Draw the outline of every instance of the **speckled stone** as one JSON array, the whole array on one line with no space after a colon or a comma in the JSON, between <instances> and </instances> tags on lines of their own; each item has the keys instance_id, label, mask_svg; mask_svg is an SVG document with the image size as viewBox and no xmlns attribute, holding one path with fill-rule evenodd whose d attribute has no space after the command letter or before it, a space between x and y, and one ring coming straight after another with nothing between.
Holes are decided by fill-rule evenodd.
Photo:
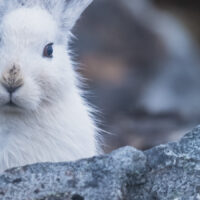
<instances>
[{"instance_id":1,"label":"speckled stone","mask_svg":"<svg viewBox=\"0 0 200 200\"><path fill-rule=\"evenodd\" d=\"M200 125L184 136L179 142L162 145L153 148L145 152L139 151L131 147L125 147L112 152L111 154L87 159L80 160L76 162L60 163L42 163L11 169L7 171L0 176L0 200L91 200L196 200L200 199Z\"/></svg>"},{"instance_id":2,"label":"speckled stone","mask_svg":"<svg viewBox=\"0 0 200 200\"><path fill-rule=\"evenodd\" d=\"M136 187L129 191L129 199L134 200L200 200L200 125L190 132L183 137L179 142L175 143L170 143L166 145L161 145L149 150L144 152L147 158L146 175L145 174L146 183L143 185L138 185L137 189Z\"/></svg>"},{"instance_id":3,"label":"speckled stone","mask_svg":"<svg viewBox=\"0 0 200 200\"><path fill-rule=\"evenodd\" d=\"M73 163L61 163L53 164L51 163L37 164L9 170L0 177L0 199L13 200L80 200L87 200L108 199L117 200L126 198L128 184L133 184L135 180L140 179L144 172L146 163L146 158L143 153L130 147L126 147L113 152L109 155L102 156L78 161Z\"/></svg>"}]
</instances>

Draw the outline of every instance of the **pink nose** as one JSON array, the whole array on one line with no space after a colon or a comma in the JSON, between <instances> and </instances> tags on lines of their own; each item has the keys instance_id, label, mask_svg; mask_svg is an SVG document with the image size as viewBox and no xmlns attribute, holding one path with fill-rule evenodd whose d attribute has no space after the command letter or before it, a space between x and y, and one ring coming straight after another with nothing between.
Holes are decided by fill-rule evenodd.
<instances>
[{"instance_id":1,"label":"pink nose","mask_svg":"<svg viewBox=\"0 0 200 200\"><path fill-rule=\"evenodd\" d=\"M3 86L7 91L7 92L12 93L16 91L18 89L23 85L23 79L20 69L20 67L16 65L13 65L10 69L6 70L2 75L1 83Z\"/></svg>"}]
</instances>

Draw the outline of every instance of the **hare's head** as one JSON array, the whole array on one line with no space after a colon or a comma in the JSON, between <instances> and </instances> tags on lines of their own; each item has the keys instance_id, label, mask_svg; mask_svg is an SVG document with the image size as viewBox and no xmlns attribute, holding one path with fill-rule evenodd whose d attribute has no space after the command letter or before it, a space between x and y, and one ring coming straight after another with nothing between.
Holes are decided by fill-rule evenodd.
<instances>
[{"instance_id":1,"label":"hare's head","mask_svg":"<svg viewBox=\"0 0 200 200\"><path fill-rule=\"evenodd\" d=\"M42 106L54 104L66 97L66 95L70 95L70 91L74 86L74 74L71 65L66 46L70 35L71 28L72 28L84 9L93 1L91 0L2 0L0 3L0 85L0 112L11 112L20 110L27 111L36 111Z\"/></svg>"}]
</instances>

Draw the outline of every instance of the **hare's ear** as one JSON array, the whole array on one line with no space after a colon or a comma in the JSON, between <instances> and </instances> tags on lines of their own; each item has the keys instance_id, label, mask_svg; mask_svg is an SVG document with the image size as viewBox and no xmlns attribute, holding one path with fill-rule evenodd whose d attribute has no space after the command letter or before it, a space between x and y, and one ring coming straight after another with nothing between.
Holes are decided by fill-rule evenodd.
<instances>
[{"instance_id":1,"label":"hare's ear","mask_svg":"<svg viewBox=\"0 0 200 200\"><path fill-rule=\"evenodd\" d=\"M1 10L5 10L7 8L15 8L23 6L26 7L32 7L37 5L48 10L48 12L52 14L59 23L65 30L69 31L72 29L76 22L79 18L83 11L91 4L93 0L0 0L0 12L1 14Z\"/></svg>"},{"instance_id":2,"label":"hare's ear","mask_svg":"<svg viewBox=\"0 0 200 200\"><path fill-rule=\"evenodd\" d=\"M64 11L62 19L62 26L67 30L71 30L82 13L92 2L94 0L65 0L65 4Z\"/></svg>"}]
</instances>

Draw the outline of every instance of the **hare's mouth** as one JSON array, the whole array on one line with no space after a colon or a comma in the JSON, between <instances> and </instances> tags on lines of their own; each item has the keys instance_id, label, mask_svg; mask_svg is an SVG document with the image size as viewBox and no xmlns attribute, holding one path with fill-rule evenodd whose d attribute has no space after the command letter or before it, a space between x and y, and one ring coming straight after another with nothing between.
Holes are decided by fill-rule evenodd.
<instances>
[{"instance_id":1,"label":"hare's mouth","mask_svg":"<svg viewBox=\"0 0 200 200\"><path fill-rule=\"evenodd\" d=\"M6 106L15 108L18 107L20 107L12 101L9 101L9 102L4 105Z\"/></svg>"},{"instance_id":2,"label":"hare's mouth","mask_svg":"<svg viewBox=\"0 0 200 200\"><path fill-rule=\"evenodd\" d=\"M9 102L5 103L2 107L5 112L18 112L22 110L22 108L14 102L11 100Z\"/></svg>"}]
</instances>

